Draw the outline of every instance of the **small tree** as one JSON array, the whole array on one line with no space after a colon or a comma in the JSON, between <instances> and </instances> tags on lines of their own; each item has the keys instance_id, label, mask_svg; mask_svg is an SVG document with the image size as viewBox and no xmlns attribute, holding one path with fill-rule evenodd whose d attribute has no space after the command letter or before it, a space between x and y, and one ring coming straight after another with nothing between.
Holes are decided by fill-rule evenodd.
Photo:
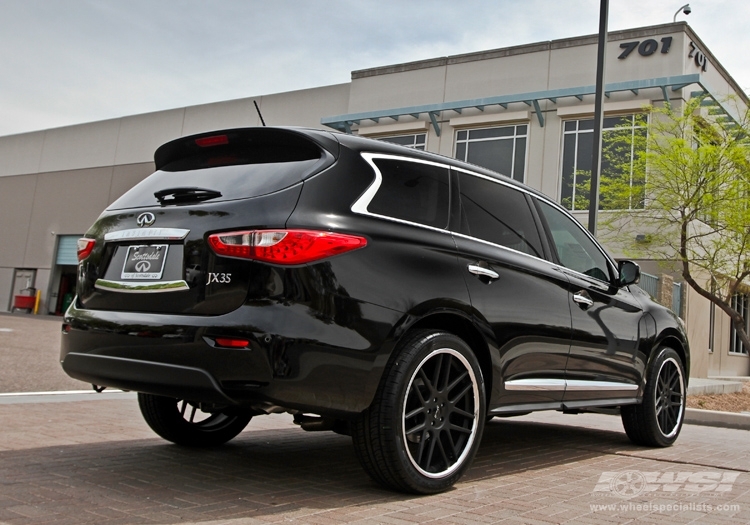
<instances>
[{"instance_id":1,"label":"small tree","mask_svg":"<svg viewBox=\"0 0 750 525\"><path fill-rule=\"evenodd\" d=\"M636 144L624 137L615 138L614 150L630 147L636 152L635 169L645 177L645 194L633 195L636 190L615 181L612 198L623 203L627 190L631 192L627 199L642 199L642 208L619 211L611 214L608 222L609 232L626 230L646 233L645 241L633 242L630 246L639 257L675 261L684 280L699 294L713 303L728 315L745 348L750 350L750 342L742 313L733 307L733 296L747 289L750 271L750 115L747 110L741 111L737 122L701 116L702 99L696 98L685 103L681 109L651 107L647 134L635 138ZM603 178L602 195L606 191Z\"/></svg>"}]
</instances>

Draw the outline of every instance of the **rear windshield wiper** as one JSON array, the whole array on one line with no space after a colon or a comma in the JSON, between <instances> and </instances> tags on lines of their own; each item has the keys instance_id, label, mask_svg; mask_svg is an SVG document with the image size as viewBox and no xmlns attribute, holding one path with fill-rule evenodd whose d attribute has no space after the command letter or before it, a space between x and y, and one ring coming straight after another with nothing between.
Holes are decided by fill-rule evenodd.
<instances>
[{"instance_id":1,"label":"rear windshield wiper","mask_svg":"<svg viewBox=\"0 0 750 525\"><path fill-rule=\"evenodd\" d=\"M161 190L154 193L154 195L161 205L189 202L202 201L221 197L222 193L218 191L209 189L193 187L179 187Z\"/></svg>"}]
</instances>

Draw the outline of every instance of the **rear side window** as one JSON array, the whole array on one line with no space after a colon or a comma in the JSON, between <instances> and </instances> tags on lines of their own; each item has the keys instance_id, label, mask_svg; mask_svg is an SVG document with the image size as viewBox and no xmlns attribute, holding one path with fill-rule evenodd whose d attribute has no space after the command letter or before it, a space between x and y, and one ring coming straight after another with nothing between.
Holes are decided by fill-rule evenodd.
<instances>
[{"instance_id":1,"label":"rear side window","mask_svg":"<svg viewBox=\"0 0 750 525\"><path fill-rule=\"evenodd\" d=\"M540 236L529 205L523 193L505 185L465 173L459 173L462 213L462 232L473 237L538 257L543 258Z\"/></svg>"},{"instance_id":2,"label":"rear side window","mask_svg":"<svg viewBox=\"0 0 750 525\"><path fill-rule=\"evenodd\" d=\"M446 168L399 159L373 159L382 176L381 185L367 208L368 212L437 228L447 228L449 212L449 170Z\"/></svg>"}]
</instances>

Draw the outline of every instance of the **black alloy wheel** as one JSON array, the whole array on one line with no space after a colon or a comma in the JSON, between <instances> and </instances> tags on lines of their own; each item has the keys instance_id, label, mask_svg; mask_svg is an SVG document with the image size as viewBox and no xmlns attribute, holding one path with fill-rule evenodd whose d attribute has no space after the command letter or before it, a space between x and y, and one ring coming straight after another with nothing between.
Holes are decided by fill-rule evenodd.
<instances>
[{"instance_id":1,"label":"black alloy wheel","mask_svg":"<svg viewBox=\"0 0 750 525\"><path fill-rule=\"evenodd\" d=\"M373 404L353 427L353 438L358 458L367 472L378 482L390 488L417 493L435 493L445 490L454 484L471 464L480 441L485 419L485 397L482 373L477 360L470 348L459 338L449 333L421 331L406 339L396 359L392 361L384 377Z\"/></svg>"},{"instance_id":2,"label":"black alloy wheel","mask_svg":"<svg viewBox=\"0 0 750 525\"><path fill-rule=\"evenodd\" d=\"M178 445L201 447L217 446L227 442L235 437L244 429L252 418L251 414L233 411L229 409L223 411L205 412L201 410L198 404L184 400L149 394L139 393L138 398L140 410L147 424L161 437Z\"/></svg>"},{"instance_id":3,"label":"black alloy wheel","mask_svg":"<svg viewBox=\"0 0 750 525\"><path fill-rule=\"evenodd\" d=\"M635 444L662 447L669 446L677 439L684 419L686 396L686 384L683 365L678 354L672 348L662 347L657 352L656 356L648 367L648 378L642 404L623 406L621 410L622 421L628 436Z\"/></svg>"}]
</instances>

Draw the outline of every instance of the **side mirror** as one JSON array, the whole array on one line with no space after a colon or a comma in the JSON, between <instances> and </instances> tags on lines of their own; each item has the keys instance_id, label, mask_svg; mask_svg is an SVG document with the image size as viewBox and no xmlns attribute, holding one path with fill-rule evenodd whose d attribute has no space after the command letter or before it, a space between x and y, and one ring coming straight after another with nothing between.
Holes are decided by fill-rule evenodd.
<instances>
[{"instance_id":1,"label":"side mirror","mask_svg":"<svg viewBox=\"0 0 750 525\"><path fill-rule=\"evenodd\" d=\"M637 284L640 279L640 267L635 262L624 260L619 262L618 266L619 278L619 285L622 287L632 284Z\"/></svg>"}]
</instances>

